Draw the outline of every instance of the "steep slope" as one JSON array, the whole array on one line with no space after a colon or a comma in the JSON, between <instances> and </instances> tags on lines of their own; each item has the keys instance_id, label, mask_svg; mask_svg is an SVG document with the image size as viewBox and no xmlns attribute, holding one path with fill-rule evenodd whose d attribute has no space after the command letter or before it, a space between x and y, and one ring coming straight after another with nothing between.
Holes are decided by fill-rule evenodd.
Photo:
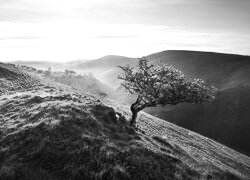
<instances>
[{"instance_id":1,"label":"steep slope","mask_svg":"<svg viewBox=\"0 0 250 180\"><path fill-rule=\"evenodd\" d=\"M142 113L138 120L139 127L137 131L128 126L127 119L130 114L126 107L113 101L102 102L94 97L60 85L52 84L43 80L38 81L33 77L26 75L33 82L39 82L28 88L21 91L5 91L0 96L0 179L250 179L250 158L231 149L202 136L146 114ZM0 64L1 70L8 72L4 77L17 73L20 77L23 73L14 67L10 68L6 65Z\"/></svg>"},{"instance_id":2,"label":"steep slope","mask_svg":"<svg viewBox=\"0 0 250 180\"><path fill-rule=\"evenodd\" d=\"M32 78L26 73L21 72L19 69L17 69L15 65L11 64L5 64L0 62L0 95L4 93L8 93L12 91L16 92L17 91L21 91L26 90L30 88L32 88L33 85L38 85L40 81Z\"/></svg>"}]
</instances>

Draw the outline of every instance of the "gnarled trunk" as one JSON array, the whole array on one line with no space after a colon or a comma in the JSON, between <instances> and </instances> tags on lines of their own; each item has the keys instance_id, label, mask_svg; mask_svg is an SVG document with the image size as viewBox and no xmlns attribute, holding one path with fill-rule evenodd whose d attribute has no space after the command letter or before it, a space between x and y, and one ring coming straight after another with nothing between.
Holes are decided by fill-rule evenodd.
<instances>
[{"instance_id":1,"label":"gnarled trunk","mask_svg":"<svg viewBox=\"0 0 250 180\"><path fill-rule=\"evenodd\" d=\"M132 113L132 117L130 123L131 126L135 126L136 122L136 117L137 119L138 112L145 108L147 105L145 104L141 104L140 100L141 101L140 97L139 95L135 103L132 104L130 108Z\"/></svg>"},{"instance_id":2,"label":"gnarled trunk","mask_svg":"<svg viewBox=\"0 0 250 180\"><path fill-rule=\"evenodd\" d=\"M135 126L136 122L136 120L138 112L135 107L135 104L132 104L130 110L131 108L132 116L132 120L131 118L130 124L131 126Z\"/></svg>"}]
</instances>

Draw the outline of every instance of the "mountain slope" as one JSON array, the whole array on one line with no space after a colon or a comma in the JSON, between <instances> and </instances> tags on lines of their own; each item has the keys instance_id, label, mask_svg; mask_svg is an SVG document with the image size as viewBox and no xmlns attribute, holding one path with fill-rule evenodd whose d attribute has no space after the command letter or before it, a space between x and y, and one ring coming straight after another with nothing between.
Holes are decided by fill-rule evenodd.
<instances>
[{"instance_id":1,"label":"mountain slope","mask_svg":"<svg viewBox=\"0 0 250 180\"><path fill-rule=\"evenodd\" d=\"M115 67L119 65L134 64L138 63L136 58L130 58L121 56L109 55L93 60L91 60L80 63L76 65L74 65L74 69L109 69Z\"/></svg>"},{"instance_id":2,"label":"mountain slope","mask_svg":"<svg viewBox=\"0 0 250 180\"><path fill-rule=\"evenodd\" d=\"M164 52L155 53L147 56L151 61L153 63L158 65L163 64L167 64L175 66L178 69L184 72L187 76L195 78L199 77L209 82L218 88L222 89L239 85L247 84L249 85L250 83L248 74L250 73L250 56L245 56L230 54L214 53L210 52L188 51L162 51Z\"/></svg>"},{"instance_id":3,"label":"mountain slope","mask_svg":"<svg viewBox=\"0 0 250 180\"><path fill-rule=\"evenodd\" d=\"M93 96L79 92L61 85L51 84L27 75L33 83L32 87L18 91L14 90L2 93L0 99L0 179L7 179L248 179L250 175L250 158L231 149L202 136L146 114L142 113L138 120L139 129L136 131L128 125L126 118L131 115L127 108L129 108L109 100L102 102ZM0 64L1 69L8 70L8 74L2 73L6 77L18 72L20 76L24 73L13 67L13 69Z\"/></svg>"},{"instance_id":4,"label":"mountain slope","mask_svg":"<svg viewBox=\"0 0 250 180\"><path fill-rule=\"evenodd\" d=\"M136 58L123 57L123 56L108 55L94 60L85 61L81 63L82 62L78 62L78 63L68 67L75 70L79 73L81 74L85 74L89 72L93 73L95 77L96 77L112 87L116 87L120 84L117 80L117 69L119 73L119 70L117 66L122 65L128 65L126 64L132 65L136 65L138 61Z\"/></svg>"}]
</instances>

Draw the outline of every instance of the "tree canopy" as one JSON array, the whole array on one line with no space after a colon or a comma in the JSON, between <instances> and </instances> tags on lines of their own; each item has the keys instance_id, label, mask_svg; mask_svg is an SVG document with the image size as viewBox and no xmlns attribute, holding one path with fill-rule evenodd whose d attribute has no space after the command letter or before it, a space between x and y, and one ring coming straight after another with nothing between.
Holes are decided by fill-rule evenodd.
<instances>
[{"instance_id":1,"label":"tree canopy","mask_svg":"<svg viewBox=\"0 0 250 180\"><path fill-rule=\"evenodd\" d=\"M124 72L117 78L122 80L121 86L123 86L130 94L137 95L137 101L131 105L132 116L131 125L135 125L135 120L137 116L137 113L146 107L153 107L157 105L175 105L182 102L195 103L209 102L213 100L216 89L207 85L203 80L199 79L195 79L191 80L185 77L183 73L172 66L162 65L164 66L157 66L149 63L145 57L139 59L138 67L124 66L119 66Z\"/></svg>"}]
</instances>

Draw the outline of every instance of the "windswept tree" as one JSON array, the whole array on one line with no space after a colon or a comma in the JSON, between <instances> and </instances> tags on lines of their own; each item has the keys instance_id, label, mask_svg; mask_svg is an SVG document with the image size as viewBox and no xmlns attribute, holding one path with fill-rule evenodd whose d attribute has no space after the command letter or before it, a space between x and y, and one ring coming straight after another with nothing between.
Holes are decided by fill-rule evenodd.
<instances>
[{"instance_id":1,"label":"windswept tree","mask_svg":"<svg viewBox=\"0 0 250 180\"><path fill-rule=\"evenodd\" d=\"M119 66L124 72L117 78L122 80L121 84L130 94L138 96L136 100L130 107L132 113L132 117L130 123L131 127L135 125L138 112L142 110L147 107L154 107L158 105L174 105L185 102L191 103L195 103L210 102L214 97L216 89L212 87L207 86L203 80L199 79L190 80L184 76L182 72L176 69L172 66L162 65L164 66L156 66L149 63L145 57L139 59L138 67L124 66Z\"/></svg>"}]
</instances>

